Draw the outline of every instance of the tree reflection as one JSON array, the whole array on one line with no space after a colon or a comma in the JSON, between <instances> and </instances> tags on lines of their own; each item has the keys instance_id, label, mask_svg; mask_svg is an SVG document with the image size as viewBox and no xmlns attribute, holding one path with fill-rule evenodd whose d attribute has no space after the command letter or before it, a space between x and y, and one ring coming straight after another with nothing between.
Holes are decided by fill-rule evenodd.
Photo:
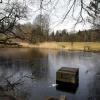
<instances>
[{"instance_id":1,"label":"tree reflection","mask_svg":"<svg viewBox=\"0 0 100 100\"><path fill-rule=\"evenodd\" d=\"M16 97L22 96L22 95L26 96L26 94L30 95L27 93L27 86L28 86L30 86L31 79L32 81L37 80L46 79L48 74L47 75L48 71L48 56L46 55L44 55L40 52L35 49L30 49L26 52L23 52L17 51L16 54L11 54L10 52L10 56L8 51L8 55L6 52L7 55L0 55L0 81L1 79L0 84L0 90L2 93L2 95L11 96L17 100ZM6 94L2 92L5 91L6 93ZM15 99L10 99L13 100ZM26 83L27 85L26 87Z\"/></svg>"}]
</instances>

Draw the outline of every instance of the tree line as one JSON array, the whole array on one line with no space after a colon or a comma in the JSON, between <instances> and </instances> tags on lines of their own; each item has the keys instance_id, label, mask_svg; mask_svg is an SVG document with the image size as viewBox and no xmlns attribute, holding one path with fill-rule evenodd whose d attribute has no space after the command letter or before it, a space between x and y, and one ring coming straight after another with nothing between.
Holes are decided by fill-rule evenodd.
<instances>
[{"instance_id":1,"label":"tree line","mask_svg":"<svg viewBox=\"0 0 100 100\"><path fill-rule=\"evenodd\" d=\"M28 24L20 25L21 30L17 29L17 33L20 33L21 36L23 33L23 36L27 42L32 43L42 42L49 41L64 42L100 42L100 29L91 30L93 29L91 29L82 31L74 32L69 32L65 29L59 31L58 29L55 33L54 31L50 33L48 28L48 30L45 30L45 28L41 30L41 26L37 25L36 26L30 23L26 23ZM22 30L24 31L21 31Z\"/></svg>"},{"instance_id":2,"label":"tree line","mask_svg":"<svg viewBox=\"0 0 100 100\"><path fill-rule=\"evenodd\" d=\"M49 37L49 41L65 42L93 42L100 41L100 30L91 30L93 29L88 30L75 32L75 33L72 32L68 33L65 29L61 31L56 31L55 35L54 32L51 33Z\"/></svg>"}]
</instances>

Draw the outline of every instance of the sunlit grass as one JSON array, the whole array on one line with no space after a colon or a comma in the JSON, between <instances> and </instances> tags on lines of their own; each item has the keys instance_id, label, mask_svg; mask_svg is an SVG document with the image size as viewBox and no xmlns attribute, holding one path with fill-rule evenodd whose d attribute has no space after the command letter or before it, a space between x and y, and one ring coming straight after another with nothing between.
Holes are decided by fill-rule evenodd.
<instances>
[{"instance_id":1,"label":"sunlit grass","mask_svg":"<svg viewBox=\"0 0 100 100\"><path fill-rule=\"evenodd\" d=\"M61 49L68 50L81 51L82 50L83 52L84 48L84 47L88 46L90 50L99 51L100 51L100 42L74 42L73 44L70 42L42 42L44 43L32 44L24 43L20 43L22 46L23 47L37 48L41 48L50 49Z\"/></svg>"}]
</instances>

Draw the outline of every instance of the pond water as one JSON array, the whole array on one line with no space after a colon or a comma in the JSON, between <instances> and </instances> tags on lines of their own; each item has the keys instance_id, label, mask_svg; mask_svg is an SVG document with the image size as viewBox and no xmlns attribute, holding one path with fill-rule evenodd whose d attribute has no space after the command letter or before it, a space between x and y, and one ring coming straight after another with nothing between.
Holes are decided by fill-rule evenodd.
<instances>
[{"instance_id":1,"label":"pond water","mask_svg":"<svg viewBox=\"0 0 100 100\"><path fill-rule=\"evenodd\" d=\"M25 100L47 100L45 99L49 96L53 96L58 97L62 95L67 95L65 96L69 99L67 100L89 100L90 97L94 95L93 87L94 87L95 76L99 68L100 64L99 60L100 58L100 53L95 53L85 52L87 53L79 52L67 52L60 50L53 50L39 49L19 48L7 49L4 48L0 49L0 85L5 85L6 83L7 82L3 79L8 79L11 83L18 82L22 84L16 85L16 94L19 95L23 96L27 99ZM79 68L79 84L75 92L69 91L65 90L67 91L58 90L56 87L56 71L62 67L70 67Z\"/></svg>"}]
</instances>

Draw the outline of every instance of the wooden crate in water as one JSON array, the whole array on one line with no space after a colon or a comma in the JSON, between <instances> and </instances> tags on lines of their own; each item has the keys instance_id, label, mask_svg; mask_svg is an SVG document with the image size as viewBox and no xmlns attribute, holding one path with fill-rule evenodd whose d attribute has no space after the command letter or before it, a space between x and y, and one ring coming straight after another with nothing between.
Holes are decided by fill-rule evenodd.
<instances>
[{"instance_id":1,"label":"wooden crate in water","mask_svg":"<svg viewBox=\"0 0 100 100\"><path fill-rule=\"evenodd\" d=\"M79 68L73 68L63 67L59 69L56 73L56 83L59 84L64 83L67 84L65 83L74 84L78 83L79 77Z\"/></svg>"}]
</instances>

